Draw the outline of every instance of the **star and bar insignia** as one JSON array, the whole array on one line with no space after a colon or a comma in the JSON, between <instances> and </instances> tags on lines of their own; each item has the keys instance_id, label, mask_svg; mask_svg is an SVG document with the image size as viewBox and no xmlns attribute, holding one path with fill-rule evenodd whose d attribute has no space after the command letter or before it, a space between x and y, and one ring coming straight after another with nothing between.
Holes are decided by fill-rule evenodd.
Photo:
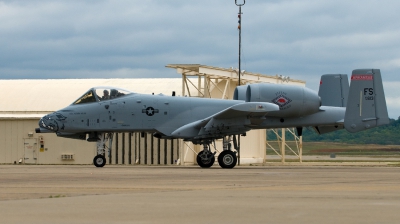
<instances>
[{"instance_id":1,"label":"star and bar insignia","mask_svg":"<svg viewBox=\"0 0 400 224\"><path fill-rule=\"evenodd\" d=\"M146 113L147 116L152 116L156 113L159 113L159 110L157 109L152 108L154 107L147 107L146 109L142 109L142 113Z\"/></svg>"}]
</instances>

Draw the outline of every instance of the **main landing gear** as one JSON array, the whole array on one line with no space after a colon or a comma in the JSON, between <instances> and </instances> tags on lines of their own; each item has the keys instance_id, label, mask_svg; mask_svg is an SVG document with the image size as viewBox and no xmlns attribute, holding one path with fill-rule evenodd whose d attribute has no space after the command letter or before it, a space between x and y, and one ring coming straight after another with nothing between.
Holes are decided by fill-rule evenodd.
<instances>
[{"instance_id":1,"label":"main landing gear","mask_svg":"<svg viewBox=\"0 0 400 224\"><path fill-rule=\"evenodd\" d=\"M106 163L105 151L106 147L106 141L109 140L109 152L110 152L112 144L113 133L101 133L97 135L97 155L95 156L93 160L93 164L97 167L103 167Z\"/></svg>"},{"instance_id":2,"label":"main landing gear","mask_svg":"<svg viewBox=\"0 0 400 224\"><path fill-rule=\"evenodd\" d=\"M236 166L237 162L237 157L236 152L234 152L230 150L223 150L218 157L218 161L219 165L223 168L232 168Z\"/></svg>"},{"instance_id":3,"label":"main landing gear","mask_svg":"<svg viewBox=\"0 0 400 224\"><path fill-rule=\"evenodd\" d=\"M236 166L238 159L236 154L239 149L239 148L236 141L236 136L233 136L234 147L237 151L232 151L231 149L231 145L230 141L232 141L232 136L228 136L223 138L223 150L218 156L218 161L219 165L223 168L232 168ZM215 156L216 152L211 152L208 142L203 144L204 149L198 153L197 158L197 162L200 167L204 168L208 168L212 166L214 164L215 160Z\"/></svg>"},{"instance_id":4,"label":"main landing gear","mask_svg":"<svg viewBox=\"0 0 400 224\"><path fill-rule=\"evenodd\" d=\"M208 144L203 144L203 150L199 152L196 159L199 166L203 168L208 168L212 166L214 164L215 160L215 153L217 152L212 153Z\"/></svg>"}]
</instances>

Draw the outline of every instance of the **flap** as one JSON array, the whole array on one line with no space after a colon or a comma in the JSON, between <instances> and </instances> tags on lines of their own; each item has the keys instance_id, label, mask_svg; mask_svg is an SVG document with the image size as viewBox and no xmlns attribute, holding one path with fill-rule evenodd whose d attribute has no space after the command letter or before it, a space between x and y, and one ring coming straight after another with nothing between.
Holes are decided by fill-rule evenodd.
<instances>
[{"instance_id":1,"label":"flap","mask_svg":"<svg viewBox=\"0 0 400 224\"><path fill-rule=\"evenodd\" d=\"M279 111L279 106L275 104L271 103L259 102L243 102L232 106L213 115L204 119L193 122L185 125L181 127L174 131L171 135L178 138L189 138L197 136L199 133L200 128L205 127L211 119L218 120L233 119L237 118L239 120L245 120L246 118L257 117L261 117L267 115L268 112L275 111ZM244 127L245 123L243 122L242 126ZM243 119L239 119L240 118L245 118Z\"/></svg>"}]
</instances>

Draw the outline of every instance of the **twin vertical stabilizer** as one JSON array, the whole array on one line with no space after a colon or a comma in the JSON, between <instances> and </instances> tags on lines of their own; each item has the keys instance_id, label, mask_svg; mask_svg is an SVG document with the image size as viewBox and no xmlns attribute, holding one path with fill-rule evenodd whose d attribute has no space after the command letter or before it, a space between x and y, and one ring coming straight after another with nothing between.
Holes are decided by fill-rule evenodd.
<instances>
[{"instance_id":1,"label":"twin vertical stabilizer","mask_svg":"<svg viewBox=\"0 0 400 224\"><path fill-rule=\"evenodd\" d=\"M389 123L388 115L380 70L378 69L357 69L352 72L349 94L344 121L344 126L347 131L352 132L356 132L382 125Z\"/></svg>"},{"instance_id":2,"label":"twin vertical stabilizer","mask_svg":"<svg viewBox=\"0 0 400 224\"><path fill-rule=\"evenodd\" d=\"M345 74L327 74L321 76L320 86L318 94L321 98L321 105L323 106L346 107L348 97L349 87L348 76Z\"/></svg>"}]
</instances>

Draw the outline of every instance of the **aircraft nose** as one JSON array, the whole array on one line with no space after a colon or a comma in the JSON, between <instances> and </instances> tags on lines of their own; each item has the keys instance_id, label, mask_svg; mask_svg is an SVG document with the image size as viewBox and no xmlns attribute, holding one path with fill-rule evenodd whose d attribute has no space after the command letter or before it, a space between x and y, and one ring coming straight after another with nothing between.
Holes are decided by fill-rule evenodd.
<instances>
[{"instance_id":1,"label":"aircraft nose","mask_svg":"<svg viewBox=\"0 0 400 224\"><path fill-rule=\"evenodd\" d=\"M52 132L46 128L45 127L44 123L43 122L43 116L39 121L39 128L36 128L35 131L37 133L41 133Z\"/></svg>"},{"instance_id":2,"label":"aircraft nose","mask_svg":"<svg viewBox=\"0 0 400 224\"><path fill-rule=\"evenodd\" d=\"M47 115L43 117L39 120L39 127L47 129L47 128L44 122L45 118L45 117L49 116Z\"/></svg>"},{"instance_id":3,"label":"aircraft nose","mask_svg":"<svg viewBox=\"0 0 400 224\"><path fill-rule=\"evenodd\" d=\"M58 131L58 125L57 121L53 118L52 114L49 114L43 117L39 120L39 126L40 128L35 129L35 132L38 133L54 132Z\"/></svg>"}]
</instances>

